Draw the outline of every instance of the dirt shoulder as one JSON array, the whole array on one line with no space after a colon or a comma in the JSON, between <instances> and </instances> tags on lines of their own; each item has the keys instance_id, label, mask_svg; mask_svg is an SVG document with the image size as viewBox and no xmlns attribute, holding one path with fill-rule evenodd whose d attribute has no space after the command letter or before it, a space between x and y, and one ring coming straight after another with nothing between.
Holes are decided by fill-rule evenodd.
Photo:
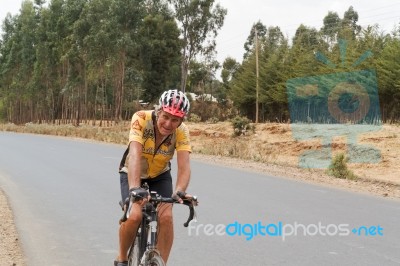
<instances>
[{"instance_id":1,"label":"dirt shoulder","mask_svg":"<svg viewBox=\"0 0 400 266\"><path fill-rule=\"evenodd\" d=\"M319 150L322 146L321 139L311 137L306 140L296 140L293 136L291 125L279 123L265 123L256 125L254 132L249 132L247 136L233 137L233 126L227 121L214 124L198 123L188 123L194 153L191 157L211 163L250 170L264 174L282 177L364 193L393 198L400 198L400 165L397 160L400 156L400 127L396 125L385 125L375 132L369 132L362 134L358 134L357 143L368 149L380 151L378 163L348 163L348 168L358 176L357 180L338 179L328 175L325 169L302 168L298 167L299 159L304 152ZM333 137L330 145L333 156L339 153L348 154L348 139L343 136Z\"/></svg>"},{"instance_id":2,"label":"dirt shoulder","mask_svg":"<svg viewBox=\"0 0 400 266\"><path fill-rule=\"evenodd\" d=\"M233 158L229 158L218 156L213 156L198 154L193 154L191 157L196 160L211 164L227 166L241 170L251 171L260 174L290 179L297 181L320 185L365 194L396 199L400 199L400 185L372 179L365 179L351 180L335 178L326 174L324 170L316 169L303 169L295 167L249 161Z\"/></svg>"},{"instance_id":3,"label":"dirt shoulder","mask_svg":"<svg viewBox=\"0 0 400 266\"><path fill-rule=\"evenodd\" d=\"M14 222L14 217L6 196L4 192L0 188L0 252L0 266L15 266L26 265L24 259L19 239Z\"/></svg>"}]
</instances>

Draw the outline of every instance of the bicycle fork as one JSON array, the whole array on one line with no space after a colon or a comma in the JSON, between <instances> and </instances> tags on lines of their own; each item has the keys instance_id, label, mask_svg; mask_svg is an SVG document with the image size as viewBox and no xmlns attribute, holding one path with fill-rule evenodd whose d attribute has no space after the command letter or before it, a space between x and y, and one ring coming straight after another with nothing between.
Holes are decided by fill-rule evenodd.
<instances>
[{"instance_id":1,"label":"bicycle fork","mask_svg":"<svg viewBox=\"0 0 400 266\"><path fill-rule=\"evenodd\" d=\"M160 254L156 247L157 238L158 220L156 209L157 208L151 205L151 207L149 206L145 206L150 208L151 209L143 213L147 222L147 226L146 248L144 253L141 259L141 264L139 265L148 265L146 264L154 255L155 254L160 255Z\"/></svg>"}]
</instances>

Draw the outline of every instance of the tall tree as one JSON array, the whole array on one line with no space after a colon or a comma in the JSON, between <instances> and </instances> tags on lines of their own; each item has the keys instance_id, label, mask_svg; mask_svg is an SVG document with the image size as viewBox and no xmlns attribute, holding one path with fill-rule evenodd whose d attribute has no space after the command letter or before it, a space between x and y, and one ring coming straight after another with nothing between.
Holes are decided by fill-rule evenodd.
<instances>
[{"instance_id":1,"label":"tall tree","mask_svg":"<svg viewBox=\"0 0 400 266\"><path fill-rule=\"evenodd\" d=\"M378 80L379 86L379 91L380 101L382 112L383 121L387 121L391 122L398 121L399 117L400 101L400 62L398 59L400 56L400 38L390 37L387 41L384 47L380 56L377 60L377 70L379 78Z\"/></svg>"},{"instance_id":2,"label":"tall tree","mask_svg":"<svg viewBox=\"0 0 400 266\"><path fill-rule=\"evenodd\" d=\"M326 38L331 47L335 41L336 43L337 37L337 35L340 29L341 20L339 16L336 12L329 11L327 15L324 17L323 22L323 27L321 28L321 32Z\"/></svg>"},{"instance_id":3,"label":"tall tree","mask_svg":"<svg viewBox=\"0 0 400 266\"><path fill-rule=\"evenodd\" d=\"M231 57L227 57L224 61L223 64L221 74L222 81L224 85L225 88L229 90L229 83L232 79L234 76L234 75L238 70L240 66L240 65L235 59Z\"/></svg>"},{"instance_id":4,"label":"tall tree","mask_svg":"<svg viewBox=\"0 0 400 266\"><path fill-rule=\"evenodd\" d=\"M256 22L258 23L253 24L252 29L251 27L250 33L244 45L245 52L243 56L243 58L247 58L254 50L255 39L256 33L257 31L257 38L261 39L264 38L267 33L267 29L266 26L261 23L261 21Z\"/></svg>"},{"instance_id":5,"label":"tall tree","mask_svg":"<svg viewBox=\"0 0 400 266\"><path fill-rule=\"evenodd\" d=\"M35 101L34 97L35 93L35 89L30 82L33 75L34 64L36 59L36 52L35 47L37 43L36 35L35 34L37 26L37 16L32 2L28 1L24 1L21 6L21 14L15 17L14 26L10 28L13 31L9 40L11 45L9 53L6 56L7 67L6 68L9 75L12 74L9 78L9 82L8 89L10 90L9 107L9 112L11 113L12 121L16 123L24 123L28 121L32 121L35 110Z\"/></svg>"},{"instance_id":6,"label":"tall tree","mask_svg":"<svg viewBox=\"0 0 400 266\"><path fill-rule=\"evenodd\" d=\"M121 120L123 102L126 86L126 81L133 83L133 80L126 80L131 76L127 74L128 65L133 62L129 60L131 56L134 60L138 59L139 41L138 32L146 15L145 5L147 1L143 0L113 0L110 17L115 20L113 29L115 46L116 51L113 58L115 64L114 72L115 80L114 84L115 88L115 110L114 114L115 120ZM135 73L133 70L131 73Z\"/></svg>"},{"instance_id":7,"label":"tall tree","mask_svg":"<svg viewBox=\"0 0 400 266\"><path fill-rule=\"evenodd\" d=\"M158 15L149 15L144 19L143 24L139 32L141 37L140 54L143 76L142 88L146 93L142 96L143 100L151 102L158 98L162 91L169 87L176 87L178 80L174 79L174 65L179 64L180 54L179 47L180 49L179 32L176 23L173 19L164 17L164 16L160 14Z\"/></svg>"},{"instance_id":8,"label":"tall tree","mask_svg":"<svg viewBox=\"0 0 400 266\"><path fill-rule=\"evenodd\" d=\"M218 34L218 30L223 26L225 15L227 14L227 10L223 8L218 4L214 5L215 0L169 0L174 7L175 17L178 20L181 32L183 47L182 51L181 70L181 90L185 92L189 67L189 63L198 55L202 55L212 52L215 48L215 38Z\"/></svg>"},{"instance_id":9,"label":"tall tree","mask_svg":"<svg viewBox=\"0 0 400 266\"><path fill-rule=\"evenodd\" d=\"M13 121L13 110L14 102L16 98L16 93L12 89L14 82L13 83L14 78L17 74L18 70L14 65L16 53L14 45L16 44L16 28L17 20L18 16L11 16L11 14L7 14L2 26L3 32L2 37L0 43L0 84L1 106L3 109L6 117L4 118L8 121Z\"/></svg>"},{"instance_id":10,"label":"tall tree","mask_svg":"<svg viewBox=\"0 0 400 266\"><path fill-rule=\"evenodd\" d=\"M347 11L345 11L343 19L341 21L341 30L340 34L342 39L355 39L355 37L359 34L361 30L361 26L357 24L359 18L358 13L358 11L357 13L351 5Z\"/></svg>"}]
</instances>

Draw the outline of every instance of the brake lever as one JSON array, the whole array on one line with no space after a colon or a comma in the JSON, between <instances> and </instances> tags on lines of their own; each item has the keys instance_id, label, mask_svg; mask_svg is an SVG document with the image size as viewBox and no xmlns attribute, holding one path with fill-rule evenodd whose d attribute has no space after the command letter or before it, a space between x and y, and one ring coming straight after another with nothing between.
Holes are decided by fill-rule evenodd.
<instances>
[{"instance_id":1,"label":"brake lever","mask_svg":"<svg viewBox=\"0 0 400 266\"><path fill-rule=\"evenodd\" d=\"M186 199L187 203L185 204L189 206L189 209L190 213L187 222L184 223L184 227L188 227L188 226L192 221L197 222L197 216L196 207L198 203L197 201L197 197L196 196L192 196L191 198Z\"/></svg>"},{"instance_id":2,"label":"brake lever","mask_svg":"<svg viewBox=\"0 0 400 266\"><path fill-rule=\"evenodd\" d=\"M197 222L197 215L196 206L198 205L193 205L193 217L192 221L195 222Z\"/></svg>"}]
</instances>

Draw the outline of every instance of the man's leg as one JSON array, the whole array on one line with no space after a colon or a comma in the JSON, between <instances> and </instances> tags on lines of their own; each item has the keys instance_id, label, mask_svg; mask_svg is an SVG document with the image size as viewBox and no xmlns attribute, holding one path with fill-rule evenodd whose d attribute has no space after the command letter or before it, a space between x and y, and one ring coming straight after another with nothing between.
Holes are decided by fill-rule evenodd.
<instances>
[{"instance_id":1,"label":"man's leg","mask_svg":"<svg viewBox=\"0 0 400 266\"><path fill-rule=\"evenodd\" d=\"M117 260L120 262L128 260L127 255L129 248L134 240L136 234L142 218L142 207L138 202L134 202L132 206L128 220L122 223L121 223L119 231L119 254Z\"/></svg>"},{"instance_id":2,"label":"man's leg","mask_svg":"<svg viewBox=\"0 0 400 266\"><path fill-rule=\"evenodd\" d=\"M159 220L158 227L159 225L158 232L158 240L157 247L165 263L167 263L168 258L172 247L174 235L173 227L172 204L164 204L160 204L158 208Z\"/></svg>"}]
</instances>

